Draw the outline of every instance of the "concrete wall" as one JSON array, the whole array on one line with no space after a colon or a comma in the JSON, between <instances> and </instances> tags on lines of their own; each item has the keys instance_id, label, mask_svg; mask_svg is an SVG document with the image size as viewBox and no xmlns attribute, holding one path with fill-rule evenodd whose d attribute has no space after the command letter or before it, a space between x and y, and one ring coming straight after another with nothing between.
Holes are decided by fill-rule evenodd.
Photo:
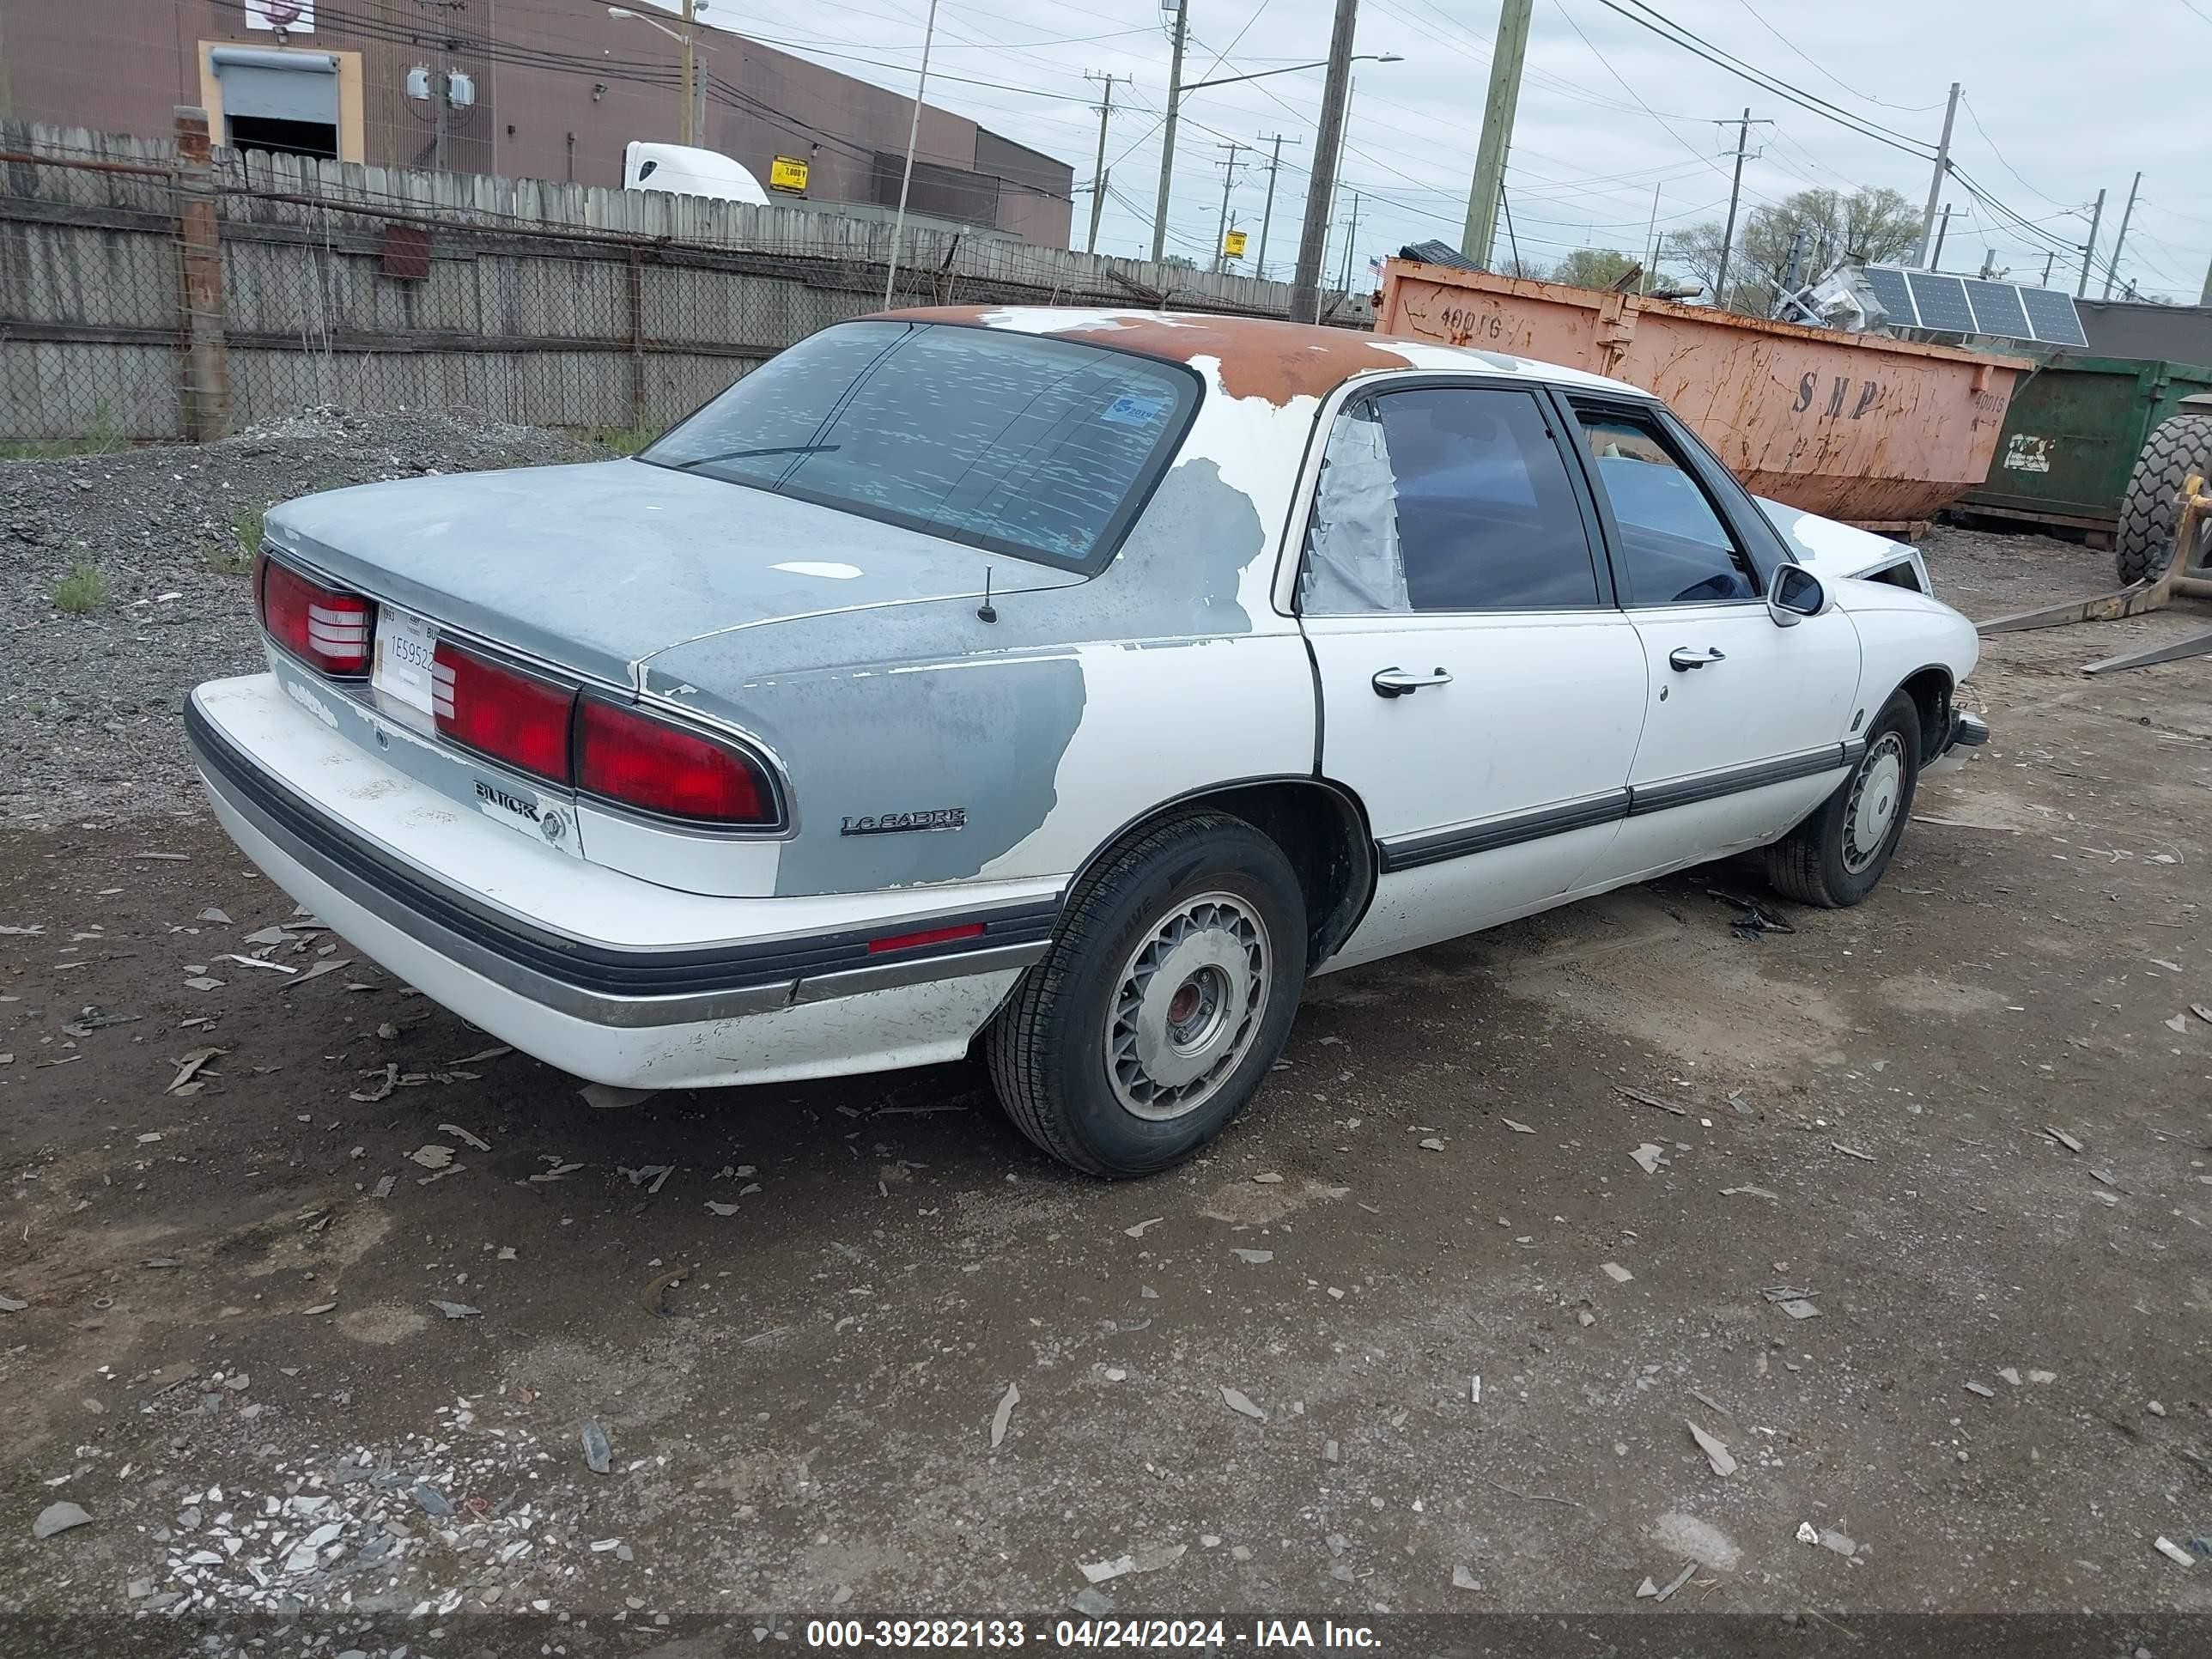
<instances>
[{"instance_id":1,"label":"concrete wall","mask_svg":"<svg viewBox=\"0 0 2212 1659\"><path fill-rule=\"evenodd\" d=\"M520 423L613 428L665 426L789 343L831 322L881 308L892 234L888 219L551 183L218 151L213 177L220 233L230 428L307 405L465 407ZM182 333L172 147L144 139L0 124L0 152L37 158L0 162L0 441L180 435ZM1288 285L1033 246L1006 236L909 227L900 250L896 302L1149 305L1264 316L1285 313ZM1366 325L1364 300L1332 319Z\"/></svg>"},{"instance_id":2,"label":"concrete wall","mask_svg":"<svg viewBox=\"0 0 2212 1659\"><path fill-rule=\"evenodd\" d=\"M623 147L631 140L678 142L681 131L679 48L647 22L611 17L602 0L479 0L457 14L446 45L430 44L417 0L346 0L321 10L312 33L276 36L246 27L239 0L0 0L0 118L161 137L175 104L208 105L216 94L204 63L208 42L335 52L353 90L340 155L385 166L425 168L435 164L436 135L429 107L404 95L408 68L450 64L474 79L477 102L448 118L445 166L455 171L617 186ZM875 203L875 155L905 149L912 103L908 97L703 24L699 30L704 145L736 157L765 182L773 156L789 155L811 162L810 199ZM1042 246L1066 246L1072 217L1073 169L934 105L924 105L917 159L997 180L997 227Z\"/></svg>"}]
</instances>

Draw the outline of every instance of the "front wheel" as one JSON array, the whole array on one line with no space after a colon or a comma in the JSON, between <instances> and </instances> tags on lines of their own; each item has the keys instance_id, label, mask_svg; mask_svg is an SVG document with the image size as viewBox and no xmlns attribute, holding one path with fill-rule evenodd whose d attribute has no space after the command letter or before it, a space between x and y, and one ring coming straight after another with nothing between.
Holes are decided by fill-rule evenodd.
<instances>
[{"instance_id":1,"label":"front wheel","mask_svg":"<svg viewBox=\"0 0 2212 1659\"><path fill-rule=\"evenodd\" d=\"M1305 975L1307 929L1304 897L1295 874L1276 843L1240 818L1200 812L1154 828L1115 852L1076 895L1046 957L1030 968L988 1032L985 1047L997 1094L1013 1122L1038 1146L1076 1168L1103 1176L1132 1176L1167 1170L1202 1147L1237 1115L1265 1079L1287 1036Z\"/></svg>"},{"instance_id":2,"label":"front wheel","mask_svg":"<svg viewBox=\"0 0 2212 1659\"><path fill-rule=\"evenodd\" d=\"M1801 902L1828 908L1853 907L1871 892L1886 870L1910 814L1919 768L1921 730L1918 708L1908 696L1899 692L1885 705L1869 731L1866 749L1837 791L1790 834L1765 850L1766 878L1778 891Z\"/></svg>"}]
</instances>

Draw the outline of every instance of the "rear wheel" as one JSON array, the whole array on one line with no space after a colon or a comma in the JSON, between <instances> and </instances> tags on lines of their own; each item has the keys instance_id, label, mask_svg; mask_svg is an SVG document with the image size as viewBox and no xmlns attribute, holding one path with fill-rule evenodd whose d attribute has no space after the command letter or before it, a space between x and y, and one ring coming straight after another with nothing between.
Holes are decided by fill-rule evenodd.
<instances>
[{"instance_id":1,"label":"rear wheel","mask_svg":"<svg viewBox=\"0 0 2212 1659\"><path fill-rule=\"evenodd\" d=\"M1868 732L1867 748L1847 777L1828 799L1785 838L1765 850L1768 882L1784 896L1805 903L1828 908L1845 908L1860 902L1881 880L1909 817L1919 768L1921 729L1919 708L1909 696L1899 692L1886 704Z\"/></svg>"},{"instance_id":2,"label":"rear wheel","mask_svg":"<svg viewBox=\"0 0 2212 1659\"><path fill-rule=\"evenodd\" d=\"M1241 819L1203 812L1162 824L1114 851L1076 896L1046 957L1030 969L986 1036L987 1055L998 1096L1018 1127L1042 1149L1079 1170L1109 1177L1150 1174L1179 1164L1219 1133L1255 1091L1282 1048L1304 982L1307 932L1304 898L1295 873L1274 842Z\"/></svg>"},{"instance_id":3,"label":"rear wheel","mask_svg":"<svg viewBox=\"0 0 2212 1659\"><path fill-rule=\"evenodd\" d=\"M2212 415L2181 414L2170 418L2154 429L2137 459L2120 511L2114 542L2117 572L2124 584L2148 580L2163 574L2173 554L2179 515L2179 497L2188 476L2193 472L2212 479Z\"/></svg>"}]
</instances>

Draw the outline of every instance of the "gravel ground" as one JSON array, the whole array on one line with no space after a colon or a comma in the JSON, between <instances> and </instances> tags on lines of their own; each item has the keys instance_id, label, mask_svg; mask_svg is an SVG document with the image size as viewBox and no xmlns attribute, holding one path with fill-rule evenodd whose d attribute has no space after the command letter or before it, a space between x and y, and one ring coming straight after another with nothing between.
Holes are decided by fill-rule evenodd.
<instances>
[{"instance_id":1,"label":"gravel ground","mask_svg":"<svg viewBox=\"0 0 2212 1659\"><path fill-rule=\"evenodd\" d=\"M1889 878L1863 907L1832 913L1761 900L1797 931L1744 939L1711 888L1756 890L1742 869L1701 870L1315 983L1270 1087L1204 1158L1156 1180L1107 1185L1070 1175L1016 1136L970 1065L793 1088L682 1092L594 1111L560 1073L497 1047L298 917L202 812L50 834L0 825L0 1653L216 1653L217 1626L266 1653L716 1655L801 1650L809 1617L1215 1614L1298 1616L1486 1613L1522 1620L1386 1641L1386 1652L2175 1658L2212 1651L2212 1560L2179 1565L2154 1540L2212 1549L2212 662L2085 681L2080 662L2204 626L2188 608L2126 623L1993 639L1972 690L1996 736L1964 773L1929 780ZM1927 548L1940 591L1980 617L2111 585L2110 559L2058 542L1940 532ZM167 811L186 775L173 729L100 738ZM127 605L85 627L101 659L139 669ZM86 1518L41 1538L37 1518L67 1503Z\"/></svg>"},{"instance_id":2,"label":"gravel ground","mask_svg":"<svg viewBox=\"0 0 2212 1659\"><path fill-rule=\"evenodd\" d=\"M162 446L68 459L0 461L0 824L45 826L191 809L190 770L181 767L183 701L194 684L260 665L237 526L279 501L330 488L423 474L592 459L600 453L567 434L479 420L463 414L356 414L313 410L208 446ZM106 592L99 605L78 615L58 608L53 593L80 567L98 572Z\"/></svg>"}]
</instances>

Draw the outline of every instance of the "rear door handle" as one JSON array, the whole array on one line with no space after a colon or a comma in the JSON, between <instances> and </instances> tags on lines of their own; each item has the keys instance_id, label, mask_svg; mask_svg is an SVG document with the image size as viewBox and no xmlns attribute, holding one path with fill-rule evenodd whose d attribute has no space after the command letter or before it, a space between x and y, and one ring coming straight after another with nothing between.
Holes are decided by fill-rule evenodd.
<instances>
[{"instance_id":1,"label":"rear door handle","mask_svg":"<svg viewBox=\"0 0 2212 1659\"><path fill-rule=\"evenodd\" d=\"M1409 695L1424 687L1445 685L1451 683L1452 676L1439 665L1425 674L1394 666L1378 672L1372 677L1371 684L1376 694L1386 698L1395 698Z\"/></svg>"},{"instance_id":2,"label":"rear door handle","mask_svg":"<svg viewBox=\"0 0 2212 1659\"><path fill-rule=\"evenodd\" d=\"M1702 648L1683 647L1675 648L1668 659L1671 668L1679 672L1685 672L1725 660L1724 653L1717 649L1709 647Z\"/></svg>"}]
</instances>

